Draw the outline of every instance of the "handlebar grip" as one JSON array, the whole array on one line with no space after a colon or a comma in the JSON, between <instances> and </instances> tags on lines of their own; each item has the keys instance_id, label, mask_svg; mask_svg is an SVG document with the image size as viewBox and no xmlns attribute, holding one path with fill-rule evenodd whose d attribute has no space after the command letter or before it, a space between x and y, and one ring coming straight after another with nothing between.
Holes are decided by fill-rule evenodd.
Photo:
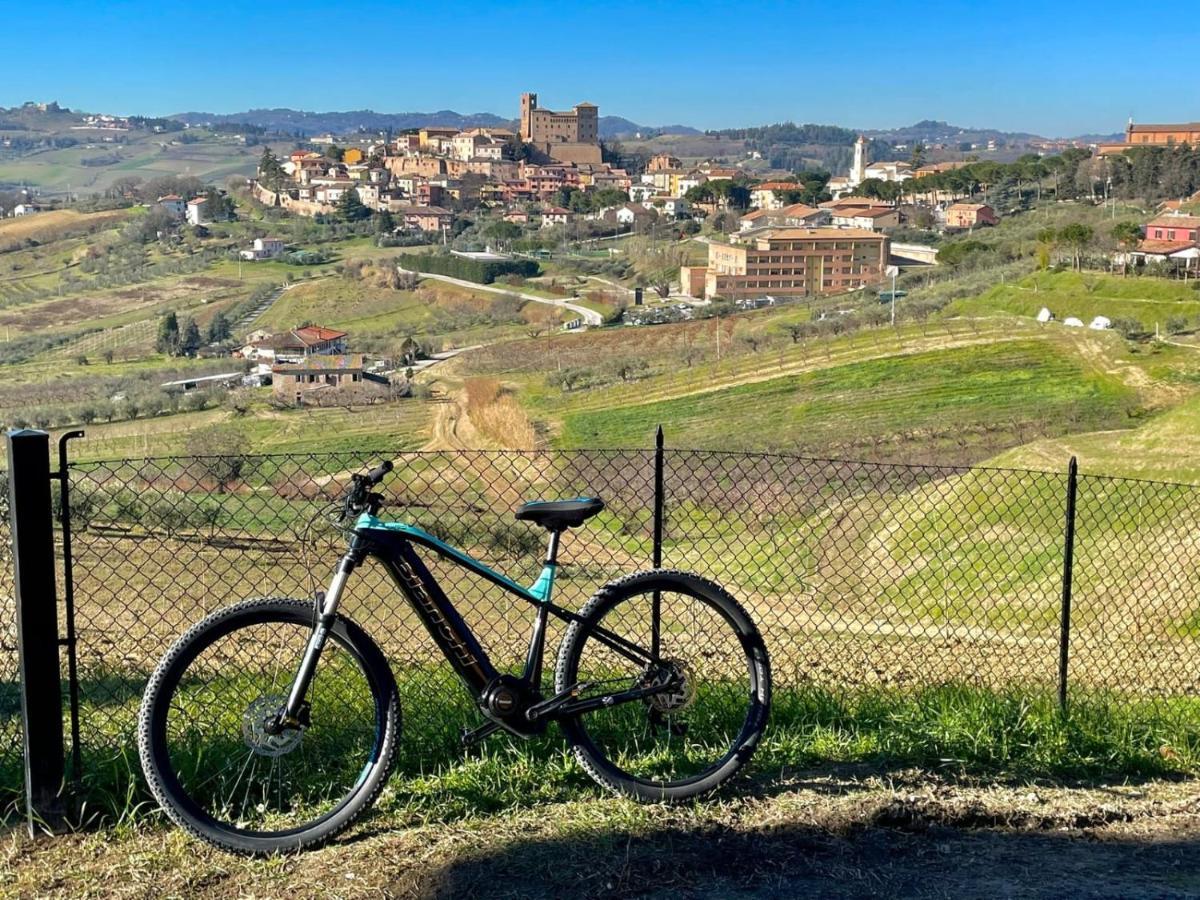
<instances>
[{"instance_id":1,"label":"handlebar grip","mask_svg":"<svg viewBox=\"0 0 1200 900\"><path fill-rule=\"evenodd\" d=\"M387 474L393 470L394 464L390 461L385 461L377 467L369 472L366 477L370 485L378 484Z\"/></svg>"}]
</instances>

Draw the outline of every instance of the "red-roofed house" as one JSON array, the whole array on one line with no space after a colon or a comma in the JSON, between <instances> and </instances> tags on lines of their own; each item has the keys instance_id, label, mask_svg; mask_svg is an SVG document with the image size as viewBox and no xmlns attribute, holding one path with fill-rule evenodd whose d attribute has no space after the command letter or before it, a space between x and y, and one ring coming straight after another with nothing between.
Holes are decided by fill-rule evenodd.
<instances>
[{"instance_id":1,"label":"red-roofed house","mask_svg":"<svg viewBox=\"0 0 1200 900\"><path fill-rule=\"evenodd\" d=\"M838 227L870 230L877 231L899 225L899 212L896 208L884 207L843 207L832 212L832 224Z\"/></svg>"},{"instance_id":2,"label":"red-roofed house","mask_svg":"<svg viewBox=\"0 0 1200 900\"><path fill-rule=\"evenodd\" d=\"M1193 242L1200 241L1200 216L1176 215L1163 215L1147 223L1144 236L1149 240L1154 240L1170 242Z\"/></svg>"},{"instance_id":3,"label":"red-roofed house","mask_svg":"<svg viewBox=\"0 0 1200 900\"><path fill-rule=\"evenodd\" d=\"M308 356L345 354L347 333L321 326L312 325L274 334L246 345L242 350L244 358L279 362L301 360Z\"/></svg>"},{"instance_id":4,"label":"red-roofed house","mask_svg":"<svg viewBox=\"0 0 1200 900\"><path fill-rule=\"evenodd\" d=\"M956 203L949 206L946 210L946 227L966 229L982 225L992 226L998 224L998 219L993 208L985 204L961 203Z\"/></svg>"}]
</instances>

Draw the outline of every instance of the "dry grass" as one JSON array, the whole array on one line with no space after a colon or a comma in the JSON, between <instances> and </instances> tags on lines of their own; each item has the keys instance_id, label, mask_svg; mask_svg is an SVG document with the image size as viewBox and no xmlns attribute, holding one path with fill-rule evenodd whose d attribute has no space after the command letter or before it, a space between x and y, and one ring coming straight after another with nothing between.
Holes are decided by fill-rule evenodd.
<instances>
[{"instance_id":1,"label":"dry grass","mask_svg":"<svg viewBox=\"0 0 1200 900\"><path fill-rule=\"evenodd\" d=\"M0 845L0 891L12 897L126 898L191 897L468 898L738 898L907 896L926 900L951 897L1192 897L1200 887L1200 818L1192 784L1152 783L1075 789L1029 784L966 783L917 772L830 767L779 772L739 795L682 807L640 806L610 798L575 799L492 811L469 809L471 801L452 781L418 783L388 794L383 809L349 838L312 853L259 861L227 856L152 822L35 841L15 832ZM459 813L395 812L396 803L420 800L439 790L459 802Z\"/></svg>"},{"instance_id":2,"label":"dry grass","mask_svg":"<svg viewBox=\"0 0 1200 900\"><path fill-rule=\"evenodd\" d=\"M86 233L110 226L128 217L130 213L126 210L113 210L86 214L68 210L56 210L8 220L0 222L0 252L17 248L29 239L42 243L58 240L73 234Z\"/></svg>"},{"instance_id":3,"label":"dry grass","mask_svg":"<svg viewBox=\"0 0 1200 900\"><path fill-rule=\"evenodd\" d=\"M537 445L537 433L532 423L511 392L507 391L496 378L470 378L465 382L466 412L476 429L502 447L521 450L533 450Z\"/></svg>"}]
</instances>

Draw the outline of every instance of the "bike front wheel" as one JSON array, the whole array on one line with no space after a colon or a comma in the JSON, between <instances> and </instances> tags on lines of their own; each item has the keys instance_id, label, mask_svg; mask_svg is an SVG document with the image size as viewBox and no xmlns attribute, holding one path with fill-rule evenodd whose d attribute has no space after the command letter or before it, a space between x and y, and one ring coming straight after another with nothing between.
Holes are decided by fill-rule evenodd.
<instances>
[{"instance_id":1,"label":"bike front wheel","mask_svg":"<svg viewBox=\"0 0 1200 900\"><path fill-rule=\"evenodd\" d=\"M139 717L139 752L149 788L171 819L196 837L227 850L250 854L270 854L319 845L345 829L372 803L387 780L394 758L400 727L399 701L394 678L381 651L357 625L339 616L331 629L307 695L307 721L299 727L277 730L269 724L282 709L314 625L313 603L278 598L246 601L208 616L178 639L149 678Z\"/></svg>"},{"instance_id":2,"label":"bike front wheel","mask_svg":"<svg viewBox=\"0 0 1200 900\"><path fill-rule=\"evenodd\" d=\"M579 703L592 701L589 710L560 720L580 763L598 783L616 792L642 800L669 801L682 800L712 791L739 771L754 752L766 726L770 702L770 671L766 649L758 630L741 606L722 587L690 573L659 570L629 576L604 586L582 609L564 637L556 668L556 691L576 690ZM636 691L642 698L605 705L605 698Z\"/></svg>"}]
</instances>

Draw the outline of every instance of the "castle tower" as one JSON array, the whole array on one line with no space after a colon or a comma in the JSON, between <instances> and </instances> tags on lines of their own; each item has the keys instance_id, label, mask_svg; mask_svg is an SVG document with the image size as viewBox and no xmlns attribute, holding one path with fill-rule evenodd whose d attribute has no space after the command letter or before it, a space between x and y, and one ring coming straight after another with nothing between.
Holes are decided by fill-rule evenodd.
<instances>
[{"instance_id":1,"label":"castle tower","mask_svg":"<svg viewBox=\"0 0 1200 900\"><path fill-rule=\"evenodd\" d=\"M538 98L536 93L525 92L521 96L520 119L520 132L519 136L522 141L529 142L533 140L533 112L537 107Z\"/></svg>"},{"instance_id":2,"label":"castle tower","mask_svg":"<svg viewBox=\"0 0 1200 900\"><path fill-rule=\"evenodd\" d=\"M854 156L853 164L850 175L850 180L851 184L856 186L865 180L865 171L866 163L865 159L866 143L865 136L860 134L855 143Z\"/></svg>"}]
</instances>

